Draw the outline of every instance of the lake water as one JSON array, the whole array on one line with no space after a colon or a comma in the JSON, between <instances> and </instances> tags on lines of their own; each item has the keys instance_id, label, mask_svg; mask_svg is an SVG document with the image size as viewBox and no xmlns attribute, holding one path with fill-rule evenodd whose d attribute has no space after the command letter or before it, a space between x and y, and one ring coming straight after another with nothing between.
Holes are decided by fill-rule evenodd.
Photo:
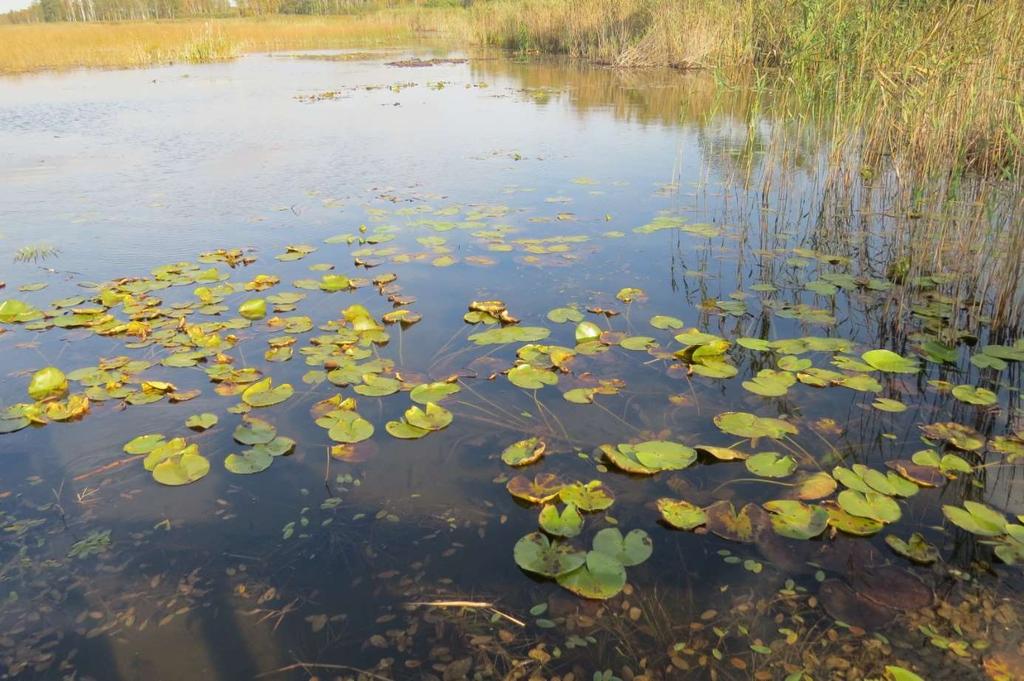
<instances>
[{"instance_id":1,"label":"lake water","mask_svg":"<svg viewBox=\"0 0 1024 681\"><path fill-rule=\"evenodd\" d=\"M977 678L1022 668L1019 581L1024 535L1000 525L988 532L969 532L970 508L947 521L940 507L983 502L1013 525L1024 508L1019 367L1024 351L1013 325L997 322L974 264L949 257L947 269L901 271L900 249L909 220L890 206L881 172L841 198L829 183L828 136L791 117L772 113L771 97L717 85L711 75L610 69L484 54L419 68L388 64L414 54L397 50L338 60L328 54L254 55L224 64L33 75L0 80L0 299L25 302L0 327L0 466L0 669L18 679L594 678L879 678L893 664L930 678ZM549 511L591 505L582 525L545 523L550 541L537 534L540 508L507 492L510 478L554 474L566 486ZM126 443L146 434L185 438L209 464L190 484L168 485L184 464L124 453ZM295 443L283 457L249 453L235 429L255 416ZM50 365L68 374L70 396L36 410L26 391L34 372ZM536 436L544 458L520 468L501 462L506 447ZM658 499L684 500L693 531L669 527ZM245 390L259 376L294 388L281 402ZM430 401L410 389L431 382L439 412L405 413ZM249 322L237 308L259 297L268 314ZM889 546L921 534L914 562ZM396 309L423 316L416 324L382 323ZM217 417L205 430L185 425L197 413ZM359 424L344 408L334 397L355 398Z\"/></svg>"}]
</instances>

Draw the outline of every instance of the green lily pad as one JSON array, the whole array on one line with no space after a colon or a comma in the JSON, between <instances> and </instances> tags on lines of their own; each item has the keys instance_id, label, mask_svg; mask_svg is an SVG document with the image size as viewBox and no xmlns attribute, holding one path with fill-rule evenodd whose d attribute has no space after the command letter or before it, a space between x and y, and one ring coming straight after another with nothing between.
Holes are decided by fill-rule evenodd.
<instances>
[{"instance_id":1,"label":"green lily pad","mask_svg":"<svg viewBox=\"0 0 1024 681\"><path fill-rule=\"evenodd\" d=\"M561 307L550 310L547 314L547 319L555 323L565 323L569 322L576 323L583 321L584 317L580 311L574 308L566 307Z\"/></svg>"},{"instance_id":2,"label":"green lily pad","mask_svg":"<svg viewBox=\"0 0 1024 681\"><path fill-rule=\"evenodd\" d=\"M520 364L510 370L507 375L510 382L521 388L533 390L542 388L546 385L555 385L558 381L558 376L554 372L538 368L528 364Z\"/></svg>"},{"instance_id":3,"label":"green lily pad","mask_svg":"<svg viewBox=\"0 0 1024 681\"><path fill-rule=\"evenodd\" d=\"M381 397L393 394L399 390L401 383L396 379L388 377L383 377L372 373L362 375L362 383L352 388L356 393L370 397Z\"/></svg>"},{"instance_id":4,"label":"green lily pad","mask_svg":"<svg viewBox=\"0 0 1024 681\"><path fill-rule=\"evenodd\" d=\"M648 349L652 346L656 345L656 341L654 338L646 336L627 336L621 340L619 345L624 349L634 351L643 351Z\"/></svg>"},{"instance_id":5,"label":"green lily pad","mask_svg":"<svg viewBox=\"0 0 1024 681\"><path fill-rule=\"evenodd\" d=\"M135 437L123 446L123 451L128 454L133 455L138 455L147 454L157 447L165 442L165 437L161 434L147 434Z\"/></svg>"},{"instance_id":6,"label":"green lily pad","mask_svg":"<svg viewBox=\"0 0 1024 681\"><path fill-rule=\"evenodd\" d=\"M908 408L905 404L897 400L888 398L876 398L872 404L873 408L883 411L895 413L899 413L904 411Z\"/></svg>"},{"instance_id":7,"label":"green lily pad","mask_svg":"<svg viewBox=\"0 0 1024 681\"><path fill-rule=\"evenodd\" d=\"M202 478L209 472L210 466L209 461L195 450L194 446L187 449L180 454L164 460L155 466L152 471L153 479L162 484L172 486L178 486L192 483Z\"/></svg>"},{"instance_id":8,"label":"green lily pad","mask_svg":"<svg viewBox=\"0 0 1024 681\"><path fill-rule=\"evenodd\" d=\"M353 444L369 439L374 434L374 425L355 412L347 410L337 410L326 415L328 426L328 437L337 442Z\"/></svg>"},{"instance_id":9,"label":"green lily pad","mask_svg":"<svg viewBox=\"0 0 1024 681\"><path fill-rule=\"evenodd\" d=\"M292 396L294 391L291 385L285 383L272 388L272 378L268 377L250 385L242 394L242 401L253 407L269 407L283 402Z\"/></svg>"},{"instance_id":10,"label":"green lily pad","mask_svg":"<svg viewBox=\"0 0 1024 681\"><path fill-rule=\"evenodd\" d=\"M34 372L30 380L27 391L32 400L40 401L58 399L67 393L69 385L66 376L60 369L50 366Z\"/></svg>"},{"instance_id":11,"label":"green lily pad","mask_svg":"<svg viewBox=\"0 0 1024 681\"><path fill-rule=\"evenodd\" d=\"M252 451L256 451L267 454L273 457L284 456L293 450L296 444L295 440L291 438L282 436L278 436L269 442L258 444L252 447Z\"/></svg>"},{"instance_id":12,"label":"green lily pad","mask_svg":"<svg viewBox=\"0 0 1024 681\"><path fill-rule=\"evenodd\" d=\"M849 513L838 506L830 505L826 507L829 517L829 524L842 532L856 536L869 536L875 534L884 527L884 523L876 519L856 516Z\"/></svg>"},{"instance_id":13,"label":"green lily pad","mask_svg":"<svg viewBox=\"0 0 1024 681\"><path fill-rule=\"evenodd\" d=\"M907 541L895 535L886 535L885 540L892 550L916 563L923 564L935 563L939 557L939 550L927 541L920 533L914 532Z\"/></svg>"},{"instance_id":14,"label":"green lily pad","mask_svg":"<svg viewBox=\"0 0 1024 681\"><path fill-rule=\"evenodd\" d=\"M626 580L625 568L613 558L599 552L591 551L586 556L586 564L570 573L561 576L556 579L559 585L580 597L597 600L604 600L614 597L624 588Z\"/></svg>"},{"instance_id":15,"label":"green lily pad","mask_svg":"<svg viewBox=\"0 0 1024 681\"><path fill-rule=\"evenodd\" d=\"M981 503L965 500L963 508L950 505L943 505L942 510L944 515L954 524L972 534L985 537L992 537L1004 534L1007 523L1003 514Z\"/></svg>"},{"instance_id":16,"label":"green lily pad","mask_svg":"<svg viewBox=\"0 0 1024 681\"><path fill-rule=\"evenodd\" d=\"M567 504L560 514L556 505L546 504L541 510L539 517L540 527L549 534L561 537L571 538L580 534L584 523L583 517L573 504Z\"/></svg>"},{"instance_id":17,"label":"green lily pad","mask_svg":"<svg viewBox=\"0 0 1024 681\"><path fill-rule=\"evenodd\" d=\"M777 534L793 539L810 539L819 535L825 530L828 524L829 515L825 509L819 506L812 506L796 500L777 500L764 503L763 507L769 511L772 526Z\"/></svg>"},{"instance_id":18,"label":"green lily pad","mask_svg":"<svg viewBox=\"0 0 1024 681\"><path fill-rule=\"evenodd\" d=\"M667 498L661 498L657 500L657 507L664 521L674 528L684 530L691 530L706 523L706 516L703 509L687 501Z\"/></svg>"},{"instance_id":19,"label":"green lily pad","mask_svg":"<svg viewBox=\"0 0 1024 681\"><path fill-rule=\"evenodd\" d=\"M163 442L156 446L146 453L143 463L145 470L152 472L156 466L164 461L179 455L189 447L184 438L177 437L170 440ZM197 451L195 445L190 446Z\"/></svg>"},{"instance_id":20,"label":"green lily pad","mask_svg":"<svg viewBox=\"0 0 1024 681\"><path fill-rule=\"evenodd\" d=\"M478 345L515 343L516 342L535 342L547 338L550 334L548 328L512 325L487 330L468 336L469 340Z\"/></svg>"},{"instance_id":21,"label":"green lily pad","mask_svg":"<svg viewBox=\"0 0 1024 681\"><path fill-rule=\"evenodd\" d=\"M777 397L785 395L790 387L797 381L795 375L787 371L778 371L770 369L761 369L753 379L743 382L742 386L748 391L761 396L770 397Z\"/></svg>"},{"instance_id":22,"label":"green lily pad","mask_svg":"<svg viewBox=\"0 0 1024 681\"><path fill-rule=\"evenodd\" d=\"M682 470L691 465L697 459L697 453L695 449L675 442L660 440L651 440L630 445L633 454L638 462L648 468L658 470ZM628 445L619 445L620 450Z\"/></svg>"},{"instance_id":23,"label":"green lily pad","mask_svg":"<svg viewBox=\"0 0 1024 681\"><path fill-rule=\"evenodd\" d=\"M791 475L797 469L797 462L789 455L783 455L776 452L762 452L752 456L745 461L745 465L750 472L761 477L780 478Z\"/></svg>"},{"instance_id":24,"label":"green lily pad","mask_svg":"<svg viewBox=\"0 0 1024 681\"><path fill-rule=\"evenodd\" d=\"M614 559L622 565L627 567L641 564L649 558L653 551L653 543L650 537L645 531L638 529L632 530L624 536L619 529L614 527L601 529L593 538L593 549Z\"/></svg>"},{"instance_id":25,"label":"green lily pad","mask_svg":"<svg viewBox=\"0 0 1024 681\"><path fill-rule=\"evenodd\" d=\"M538 532L533 532L519 539L515 545L513 553L516 564L524 570L547 577L557 577L571 572L586 564L586 553L573 547L569 544L557 541L553 543L545 534Z\"/></svg>"},{"instance_id":26,"label":"green lily pad","mask_svg":"<svg viewBox=\"0 0 1024 681\"><path fill-rule=\"evenodd\" d=\"M459 392L461 389L457 383L443 382L434 382L415 386L410 392L410 397L413 401L424 405L431 402L438 402L444 398Z\"/></svg>"},{"instance_id":27,"label":"green lily pad","mask_svg":"<svg viewBox=\"0 0 1024 681\"><path fill-rule=\"evenodd\" d=\"M517 442L510 445L504 449L501 455L501 459L505 464L516 467L523 466L539 461L543 456L546 449L546 443L542 441L540 437L532 437Z\"/></svg>"},{"instance_id":28,"label":"green lily pad","mask_svg":"<svg viewBox=\"0 0 1024 681\"><path fill-rule=\"evenodd\" d=\"M601 328L594 323L587 321L583 321L578 324L575 330L574 337L577 344L585 343L591 341L599 340L602 334Z\"/></svg>"},{"instance_id":29,"label":"green lily pad","mask_svg":"<svg viewBox=\"0 0 1024 681\"><path fill-rule=\"evenodd\" d=\"M744 412L724 412L714 417L714 422L723 432L745 438L754 438L769 437L775 439L781 439L790 434L796 435L798 431L793 424L780 419L768 417L760 417Z\"/></svg>"},{"instance_id":30,"label":"green lily pad","mask_svg":"<svg viewBox=\"0 0 1024 681\"><path fill-rule=\"evenodd\" d=\"M996 404L998 400L996 393L985 388L966 385L957 385L952 390L953 396L960 401L970 404L982 406L988 406Z\"/></svg>"},{"instance_id":31,"label":"green lily pad","mask_svg":"<svg viewBox=\"0 0 1024 681\"><path fill-rule=\"evenodd\" d=\"M683 328L684 322L675 317L662 315L656 315L650 318L650 325L655 328L664 330L669 329L678 329Z\"/></svg>"},{"instance_id":32,"label":"green lily pad","mask_svg":"<svg viewBox=\"0 0 1024 681\"><path fill-rule=\"evenodd\" d=\"M453 416L451 412L435 403L426 403L425 410L416 406L410 407L404 414L405 421L415 427L432 431L440 430L448 426L453 421Z\"/></svg>"},{"instance_id":33,"label":"green lily pad","mask_svg":"<svg viewBox=\"0 0 1024 681\"><path fill-rule=\"evenodd\" d=\"M218 417L212 413L202 413L190 416L185 422L186 427L195 430L206 430L214 426L218 421Z\"/></svg>"},{"instance_id":34,"label":"green lily pad","mask_svg":"<svg viewBox=\"0 0 1024 681\"><path fill-rule=\"evenodd\" d=\"M972 428L965 425L953 422L944 422L919 426L925 436L931 440L944 441L956 448L967 451L973 451L981 449L985 444L985 438Z\"/></svg>"},{"instance_id":35,"label":"green lily pad","mask_svg":"<svg viewBox=\"0 0 1024 681\"><path fill-rule=\"evenodd\" d=\"M261 472L269 468L273 461L273 456L264 450L254 448L244 452L241 455L232 453L225 458L224 465L228 471L237 474L253 474Z\"/></svg>"},{"instance_id":36,"label":"green lily pad","mask_svg":"<svg viewBox=\"0 0 1024 681\"><path fill-rule=\"evenodd\" d=\"M563 503L572 504L578 509L585 512L594 512L606 509L614 503L614 494L599 480L593 480L587 483L575 483L563 486L559 492L559 497Z\"/></svg>"},{"instance_id":37,"label":"green lily pad","mask_svg":"<svg viewBox=\"0 0 1024 681\"><path fill-rule=\"evenodd\" d=\"M276 435L276 428L271 424L261 419L254 417L246 416L233 432L233 438L241 444L252 445L267 443L273 440Z\"/></svg>"},{"instance_id":38,"label":"green lily pad","mask_svg":"<svg viewBox=\"0 0 1024 681\"><path fill-rule=\"evenodd\" d=\"M432 431L425 429L416 427L403 420L392 420L385 423L385 430L394 437L401 439L418 439L427 435Z\"/></svg>"},{"instance_id":39,"label":"green lily pad","mask_svg":"<svg viewBox=\"0 0 1024 681\"><path fill-rule=\"evenodd\" d=\"M904 357L887 349L877 349L868 351L862 354L861 357L865 363L874 369L888 373L917 373L920 369L917 360Z\"/></svg>"},{"instance_id":40,"label":"green lily pad","mask_svg":"<svg viewBox=\"0 0 1024 681\"><path fill-rule=\"evenodd\" d=\"M266 299L252 299L244 302L239 306L238 311L239 315L244 318L250 320L258 320L266 317L267 307Z\"/></svg>"},{"instance_id":41,"label":"green lily pad","mask_svg":"<svg viewBox=\"0 0 1024 681\"><path fill-rule=\"evenodd\" d=\"M873 519L885 523L894 523L901 517L901 511L897 502L889 496L873 492L864 493L848 489L840 492L837 499L841 508L848 513L857 517Z\"/></svg>"}]
</instances>

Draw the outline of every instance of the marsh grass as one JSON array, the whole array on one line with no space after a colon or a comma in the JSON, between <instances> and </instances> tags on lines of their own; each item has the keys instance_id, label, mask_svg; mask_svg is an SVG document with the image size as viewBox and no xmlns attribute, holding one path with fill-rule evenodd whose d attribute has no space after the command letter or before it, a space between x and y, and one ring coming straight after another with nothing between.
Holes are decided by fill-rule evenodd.
<instances>
[{"instance_id":1,"label":"marsh grass","mask_svg":"<svg viewBox=\"0 0 1024 681\"><path fill-rule=\"evenodd\" d=\"M282 17L113 23L55 23L0 26L0 73L19 73L50 69L142 67L171 62L202 63L230 59L247 52L375 46L396 44L435 35L461 35L451 17L457 15L447 9L421 10L410 8L335 17Z\"/></svg>"}]
</instances>

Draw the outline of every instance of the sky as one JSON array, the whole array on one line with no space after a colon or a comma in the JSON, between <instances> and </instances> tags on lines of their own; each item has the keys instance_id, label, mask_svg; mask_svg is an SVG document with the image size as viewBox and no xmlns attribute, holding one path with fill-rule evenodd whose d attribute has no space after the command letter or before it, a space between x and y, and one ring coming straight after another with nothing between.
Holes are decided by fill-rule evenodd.
<instances>
[{"instance_id":1,"label":"sky","mask_svg":"<svg viewBox=\"0 0 1024 681\"><path fill-rule=\"evenodd\" d=\"M32 0L0 0L0 13L4 13L13 10L23 9L31 4Z\"/></svg>"}]
</instances>

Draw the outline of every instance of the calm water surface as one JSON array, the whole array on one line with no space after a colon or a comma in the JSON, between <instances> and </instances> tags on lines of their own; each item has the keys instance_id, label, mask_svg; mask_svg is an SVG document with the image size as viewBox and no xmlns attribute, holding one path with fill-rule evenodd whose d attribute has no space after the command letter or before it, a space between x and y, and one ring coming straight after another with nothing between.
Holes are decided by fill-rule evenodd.
<instances>
[{"instance_id":1,"label":"calm water surface","mask_svg":"<svg viewBox=\"0 0 1024 681\"><path fill-rule=\"evenodd\" d=\"M440 403L455 415L451 425L420 440L396 440L384 428L412 405L407 392L370 398L305 373L325 367L303 353L319 329L296 334L291 360L266 362L267 341L284 335L266 320L220 333L238 336L226 356L296 388L290 400L255 412L298 444L265 472L241 477L224 470L225 456L246 449L232 439L240 399L216 393L203 367L167 368L161 340L97 335L87 328L0 327L0 405L21 403L32 371L51 365L68 372L124 355L154 363L135 377L201 391L193 400L136 405L95 399L84 418L0 434L0 600L0 657L6 678L132 680L348 677L370 669L376 678L587 678L606 669L621 677L784 678L803 669L814 678L880 676L882 664L901 664L931 678L981 678L983 659L1017 660L1017 569L994 561L990 548L944 521L938 507L975 498L1009 514L1024 513L1019 473L999 455L963 455L976 470L899 501L903 518L867 539L829 532L813 541L731 542L706 531L675 531L659 520L656 498L759 503L785 497L798 475L860 463L878 470L925 447L918 425L955 420L992 437L1019 429L1017 362L994 374L969 364L970 347L957 346L958 361L912 374L874 373L876 391L794 384L782 397L761 397L740 385L788 353L730 348L735 377L689 376L673 331L649 324L655 314L727 339L829 337L851 341L845 356L884 347L912 357L936 325L927 305L943 305L941 283L919 296L885 284L895 224L871 198L857 221L832 216L821 188L825 154L817 136L798 142L783 163L768 152L773 132L792 123L753 113L751 93L719 90L709 77L666 72L627 73L549 62L520 63L497 56L421 68L389 67L390 53L355 62L254 55L227 64L27 76L0 81L0 300L15 298L46 311L56 299L95 296L102 281L152 277L153 269L218 249L242 248L256 262L235 268L204 262L241 284L262 273L281 280L264 293L231 292L220 315L195 311L195 280L149 292L156 308L183 311L188 324L228 321L245 299L288 291L306 293L294 312L322 327L356 303L378 317L394 309L387 294L412 296L418 324L388 326L390 341L371 349L408 385L457 378L463 390ZM616 496L611 509L587 515L579 547L605 526L645 530L653 542L653 556L629 570L626 591L607 602L588 601L516 567L512 546L537 527L537 507L518 502L504 490L514 471L498 458L504 447L533 434L546 438L547 455L523 471L603 482ZM485 329L462 321L470 302L501 299L521 324L551 329L544 343L573 348L575 324L550 322L547 311L572 305L602 330L654 338L661 348L633 351L614 345L574 358L554 386L524 391L504 377L522 343L477 346L466 337ZM608 467L597 446L655 439L790 454L801 473L770 479L704 454L688 469L634 477ZM185 487L162 487L122 445L147 432L188 438L212 462L209 475ZM315 402L350 395L376 432L349 457L331 458L332 440L309 413ZM787 418L800 433L780 442L724 434L712 419L724 410ZM935 597L930 606L908 610L862 602L896 573ZM917 566L890 550L883 538L921 532L941 553L937 565ZM398 276L393 284L329 293L292 287L331 272L352 277ZM936 380L990 387L998 402L979 406L956 400ZM562 392L620 379L619 392L580 406L563 399ZM201 433L186 429L185 418L203 412L218 415L218 425ZM58 253L15 262L16 249L49 245ZM871 406L878 396L902 401L908 409L897 414ZM274 258L298 243L317 249L297 261ZM804 287L824 274L839 286L829 294ZM832 369L833 352L805 352L816 366ZM417 605L437 601L470 601L494 608ZM824 584L848 589L853 605L826 593ZM834 622L849 612L864 616L863 628ZM624 286L643 289L628 305L615 296ZM761 193L769 171L786 190Z\"/></svg>"}]
</instances>

